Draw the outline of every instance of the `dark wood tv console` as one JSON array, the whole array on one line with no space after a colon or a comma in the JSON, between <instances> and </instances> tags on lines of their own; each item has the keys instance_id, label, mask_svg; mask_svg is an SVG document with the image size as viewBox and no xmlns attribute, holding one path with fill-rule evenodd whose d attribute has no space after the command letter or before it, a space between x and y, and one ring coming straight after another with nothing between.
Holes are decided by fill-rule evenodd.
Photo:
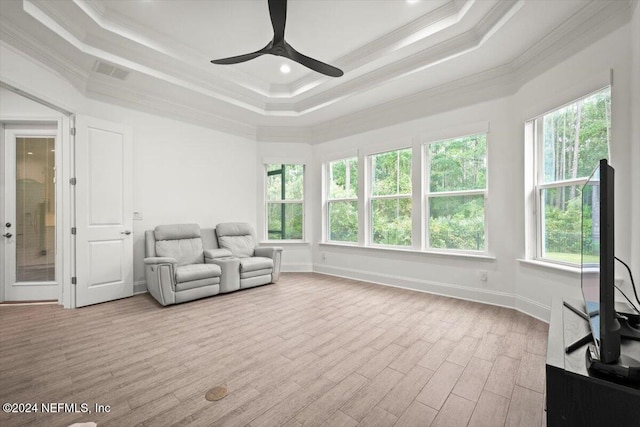
<instances>
[{"instance_id":1,"label":"dark wood tv console","mask_svg":"<svg viewBox=\"0 0 640 427\"><path fill-rule=\"evenodd\" d=\"M619 384L604 378L598 378L588 372L586 366L586 358L587 344L583 345L570 354L565 354L565 347L581 338L589 332L589 325L585 320L564 306L561 297L553 300L549 329L546 368L546 400L547 426L577 426L582 427L591 426L640 427L640 385ZM640 360L640 341L623 340L621 351ZM568 303L581 310L585 309L581 300L565 299Z\"/></svg>"}]
</instances>

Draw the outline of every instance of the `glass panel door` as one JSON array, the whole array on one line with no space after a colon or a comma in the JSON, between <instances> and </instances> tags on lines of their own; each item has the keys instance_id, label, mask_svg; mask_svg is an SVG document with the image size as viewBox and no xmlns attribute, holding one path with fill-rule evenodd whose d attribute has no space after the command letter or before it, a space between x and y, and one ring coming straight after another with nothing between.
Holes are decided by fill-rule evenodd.
<instances>
[{"instance_id":1,"label":"glass panel door","mask_svg":"<svg viewBox=\"0 0 640 427\"><path fill-rule=\"evenodd\" d=\"M16 282L38 282L45 281L50 282L55 280L55 138L25 137L17 137L16 142L16 174L15 181L16 195Z\"/></svg>"}]
</instances>

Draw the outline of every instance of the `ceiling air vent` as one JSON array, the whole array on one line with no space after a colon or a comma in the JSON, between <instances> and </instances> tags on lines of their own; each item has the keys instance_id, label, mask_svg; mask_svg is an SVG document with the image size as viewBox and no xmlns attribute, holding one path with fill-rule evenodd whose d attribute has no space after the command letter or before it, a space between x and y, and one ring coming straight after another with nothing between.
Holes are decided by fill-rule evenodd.
<instances>
[{"instance_id":1,"label":"ceiling air vent","mask_svg":"<svg viewBox=\"0 0 640 427\"><path fill-rule=\"evenodd\" d=\"M129 73L129 71L119 68L107 63L100 61L96 61L94 67L94 71L98 73L106 75L121 80L125 80Z\"/></svg>"}]
</instances>

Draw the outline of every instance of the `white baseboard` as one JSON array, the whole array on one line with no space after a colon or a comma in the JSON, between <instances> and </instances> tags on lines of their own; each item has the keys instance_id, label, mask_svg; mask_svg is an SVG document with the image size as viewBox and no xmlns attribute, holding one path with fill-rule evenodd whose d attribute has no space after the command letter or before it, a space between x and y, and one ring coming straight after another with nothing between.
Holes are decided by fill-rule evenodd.
<instances>
[{"instance_id":1,"label":"white baseboard","mask_svg":"<svg viewBox=\"0 0 640 427\"><path fill-rule=\"evenodd\" d=\"M550 307L525 297L504 292L475 288L470 288L458 285L392 275L373 273L367 271L322 265L314 265L303 263L292 263L281 266L281 272L314 272L332 276L364 281L375 284L440 295L498 306L515 309L540 320L548 323L550 314ZM134 295L148 292L145 280L134 282Z\"/></svg>"},{"instance_id":2,"label":"white baseboard","mask_svg":"<svg viewBox=\"0 0 640 427\"><path fill-rule=\"evenodd\" d=\"M515 309L531 316L547 323L549 322L551 307L542 304L538 302L522 296L516 294L515 299L516 304Z\"/></svg>"},{"instance_id":3,"label":"white baseboard","mask_svg":"<svg viewBox=\"0 0 640 427\"><path fill-rule=\"evenodd\" d=\"M143 281L137 281L133 283L133 295L141 294L142 293L146 293L147 291L146 280L141 280Z\"/></svg>"},{"instance_id":4,"label":"white baseboard","mask_svg":"<svg viewBox=\"0 0 640 427\"><path fill-rule=\"evenodd\" d=\"M309 263L283 263L281 266L281 272L313 272L313 265Z\"/></svg>"},{"instance_id":5,"label":"white baseboard","mask_svg":"<svg viewBox=\"0 0 640 427\"><path fill-rule=\"evenodd\" d=\"M322 265L314 265L314 272L339 277L364 281L376 284L434 294L493 305L515 309L547 323L550 315L550 308L527 298L510 293L478 288L471 288L453 284L385 274L373 273L367 271Z\"/></svg>"}]
</instances>

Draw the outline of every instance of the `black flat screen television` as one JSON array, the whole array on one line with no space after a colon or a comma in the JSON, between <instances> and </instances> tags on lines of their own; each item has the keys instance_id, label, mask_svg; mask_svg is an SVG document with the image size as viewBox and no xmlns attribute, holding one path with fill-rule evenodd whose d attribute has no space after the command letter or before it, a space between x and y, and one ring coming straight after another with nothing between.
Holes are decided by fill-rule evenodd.
<instances>
[{"instance_id":1,"label":"black flat screen television","mask_svg":"<svg viewBox=\"0 0 640 427\"><path fill-rule=\"evenodd\" d=\"M581 281L582 292L598 358L603 363L617 363L620 356L620 324L617 319L615 308L614 259L614 169L602 158L582 190L582 224Z\"/></svg>"}]
</instances>

